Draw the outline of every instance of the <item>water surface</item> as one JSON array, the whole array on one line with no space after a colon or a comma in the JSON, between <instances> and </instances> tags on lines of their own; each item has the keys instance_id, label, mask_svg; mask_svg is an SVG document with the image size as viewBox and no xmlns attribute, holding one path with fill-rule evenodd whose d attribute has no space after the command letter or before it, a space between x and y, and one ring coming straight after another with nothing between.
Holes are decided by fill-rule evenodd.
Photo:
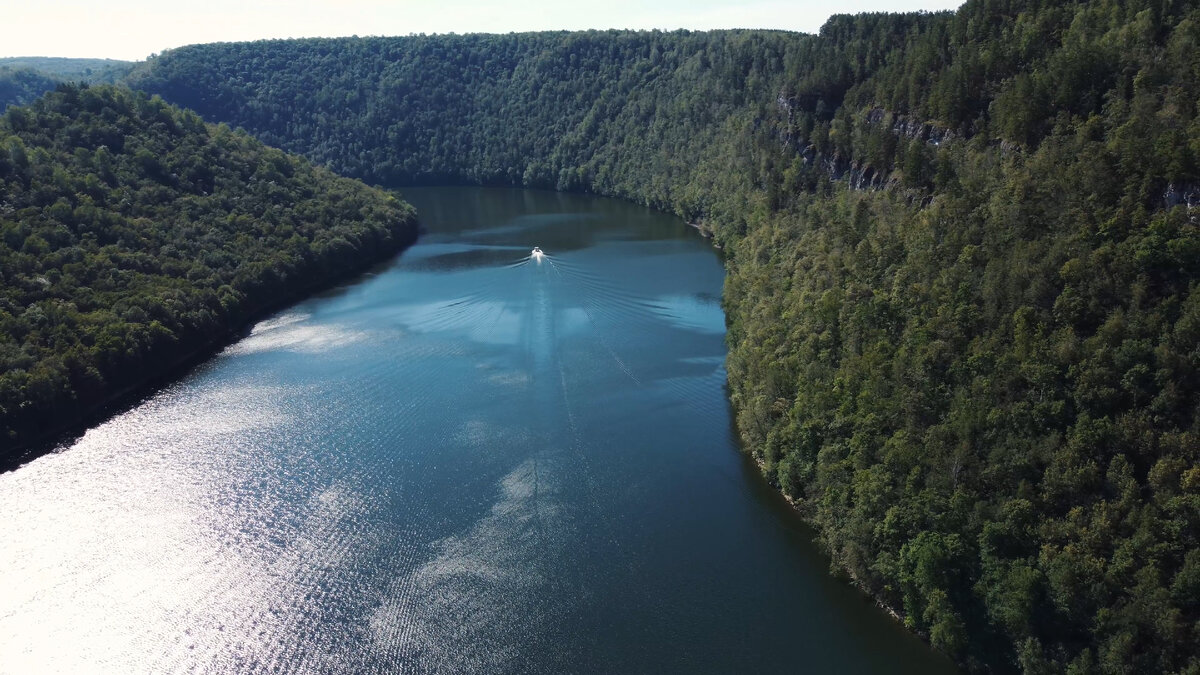
<instances>
[{"instance_id":1,"label":"water surface","mask_svg":"<svg viewBox=\"0 0 1200 675\"><path fill-rule=\"evenodd\" d=\"M0 570L0 671L215 672L728 672L927 673L953 670L852 589L830 578L806 531L736 450L725 394L721 263L705 241L672 217L613 200L519 190L436 188L405 190L429 231L414 248L363 278L275 315L181 381L88 432L70 446L0 476ZM535 244L548 254L539 261L528 254Z\"/></svg>"}]
</instances>

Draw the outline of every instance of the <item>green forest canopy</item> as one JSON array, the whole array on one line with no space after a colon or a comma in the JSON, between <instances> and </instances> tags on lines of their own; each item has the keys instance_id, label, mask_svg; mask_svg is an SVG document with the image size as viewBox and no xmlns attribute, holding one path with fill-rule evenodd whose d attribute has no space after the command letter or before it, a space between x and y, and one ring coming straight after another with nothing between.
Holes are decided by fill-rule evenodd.
<instances>
[{"instance_id":1,"label":"green forest canopy","mask_svg":"<svg viewBox=\"0 0 1200 675\"><path fill-rule=\"evenodd\" d=\"M281 41L195 46L168 51L134 70L127 82L343 173L379 183L468 182L593 191L668 209L711 229L726 255L730 387L740 434L766 474L816 526L836 565L941 649L973 668L1041 672L1163 673L1200 671L1200 294L1196 294L1200 265L1200 11L1191 3L1167 0L970 0L957 13L836 16L815 36L768 31L555 33Z\"/></svg>"},{"instance_id":2,"label":"green forest canopy","mask_svg":"<svg viewBox=\"0 0 1200 675\"><path fill-rule=\"evenodd\" d=\"M217 344L258 312L364 266L415 238L415 217L411 207L380 191L265 146L242 132L205 124L196 114L167 105L160 99L108 86L64 85L27 107L12 107L0 119L0 455L80 417L122 391L137 386Z\"/></svg>"},{"instance_id":3,"label":"green forest canopy","mask_svg":"<svg viewBox=\"0 0 1200 675\"><path fill-rule=\"evenodd\" d=\"M23 68L13 68L0 65L0 112L13 105L25 105L47 92L52 90L59 84L59 80L34 70Z\"/></svg>"}]
</instances>

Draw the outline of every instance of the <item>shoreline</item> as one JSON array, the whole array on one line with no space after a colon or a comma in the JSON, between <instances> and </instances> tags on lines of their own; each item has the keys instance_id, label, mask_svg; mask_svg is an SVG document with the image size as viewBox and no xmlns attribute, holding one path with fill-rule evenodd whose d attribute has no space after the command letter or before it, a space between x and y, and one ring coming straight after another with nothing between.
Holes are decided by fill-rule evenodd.
<instances>
[{"instance_id":1,"label":"shoreline","mask_svg":"<svg viewBox=\"0 0 1200 675\"><path fill-rule=\"evenodd\" d=\"M270 315L369 272L374 268L393 260L417 242L422 231L419 220L414 220L407 229L394 231L393 246L368 252L362 265L324 280L306 284L276 299L263 302L247 311L244 317L194 348L185 352L160 371L149 374L137 383L112 392L100 401L85 408L68 420L0 452L0 473L13 471L80 438L91 428L142 403L169 385L180 380L229 346L244 338L255 324Z\"/></svg>"},{"instance_id":2,"label":"shoreline","mask_svg":"<svg viewBox=\"0 0 1200 675\"><path fill-rule=\"evenodd\" d=\"M862 595L897 622L907 631L921 639L931 649L937 652L929 643L927 637L909 627L905 622L904 616L897 610L869 591L862 583L849 569L839 564L837 568L845 577L849 581L849 585L859 590ZM767 478L765 461L752 453L743 449L743 451L758 469L758 475L774 493L787 502L795 516L815 532L820 532L820 528L805 517L797 501L770 482ZM824 547L818 544L818 548L831 562L835 560Z\"/></svg>"}]
</instances>

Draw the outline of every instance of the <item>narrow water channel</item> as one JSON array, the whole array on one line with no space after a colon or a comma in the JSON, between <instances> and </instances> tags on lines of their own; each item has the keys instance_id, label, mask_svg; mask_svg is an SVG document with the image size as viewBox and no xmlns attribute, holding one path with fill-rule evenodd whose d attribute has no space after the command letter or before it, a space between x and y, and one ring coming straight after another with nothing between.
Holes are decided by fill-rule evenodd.
<instances>
[{"instance_id":1,"label":"narrow water channel","mask_svg":"<svg viewBox=\"0 0 1200 675\"><path fill-rule=\"evenodd\" d=\"M707 242L674 218L619 201L544 192L473 188L405 189L429 231L414 248L358 280L282 311L180 381L59 450L0 476L0 570L0 672L680 672L935 673L955 670L855 591L831 578L807 531L738 453L725 394L721 264Z\"/></svg>"}]
</instances>

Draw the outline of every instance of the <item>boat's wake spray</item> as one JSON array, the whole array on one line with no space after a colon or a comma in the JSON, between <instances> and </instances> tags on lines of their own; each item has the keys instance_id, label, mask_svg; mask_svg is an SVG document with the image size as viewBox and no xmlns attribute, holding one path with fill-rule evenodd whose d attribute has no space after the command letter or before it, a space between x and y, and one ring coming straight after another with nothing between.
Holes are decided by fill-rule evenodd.
<instances>
[{"instance_id":1,"label":"boat's wake spray","mask_svg":"<svg viewBox=\"0 0 1200 675\"><path fill-rule=\"evenodd\" d=\"M608 352L620 369L636 384L641 386L642 382L631 370L605 337L592 312L591 304L586 297L581 297L580 309L583 311L595 332L595 337ZM535 247L530 258L540 262L544 256L557 277L561 281L567 281L555 260L544 254L539 247Z\"/></svg>"},{"instance_id":2,"label":"boat's wake spray","mask_svg":"<svg viewBox=\"0 0 1200 675\"><path fill-rule=\"evenodd\" d=\"M620 357L604 335L593 313L591 304L586 297L582 297L580 307L595 331L595 336L600 343L608 352L619 368L636 384L640 386L642 384L640 380ZM509 268L520 267L532 262L540 264L544 261L549 264L557 279L561 281L568 281L551 256L543 252L541 248L535 246L528 257L510 264Z\"/></svg>"}]
</instances>

